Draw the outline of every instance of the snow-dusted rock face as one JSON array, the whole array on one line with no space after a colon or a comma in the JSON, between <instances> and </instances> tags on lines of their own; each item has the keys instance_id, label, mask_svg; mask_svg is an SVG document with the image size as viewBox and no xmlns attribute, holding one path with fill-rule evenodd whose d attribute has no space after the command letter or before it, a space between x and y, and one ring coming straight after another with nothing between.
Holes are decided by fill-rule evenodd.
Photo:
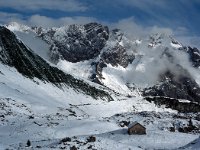
<instances>
[{"instance_id":1,"label":"snow-dusted rock face","mask_svg":"<svg viewBox=\"0 0 200 150\"><path fill-rule=\"evenodd\" d=\"M189 54L190 58L190 59L192 62L194 67L198 67L196 68L200 67L200 51L196 48L186 47L188 48L184 48L186 49L188 54Z\"/></svg>"},{"instance_id":2,"label":"snow-dusted rock face","mask_svg":"<svg viewBox=\"0 0 200 150\"><path fill-rule=\"evenodd\" d=\"M113 65L111 66L116 67L120 66L124 68L125 68L130 64L132 63L135 58L135 52L132 50L131 50L133 43L131 43L130 39L129 41L119 29L115 29L110 32L109 39L106 43L105 47L102 50L99 56L100 57L97 57L91 65L93 66L94 70L93 74L91 76L91 80L98 83L102 83L101 79L104 79L102 72L104 67L107 67L107 65Z\"/></svg>"},{"instance_id":3,"label":"snow-dusted rock face","mask_svg":"<svg viewBox=\"0 0 200 150\"><path fill-rule=\"evenodd\" d=\"M100 57L105 63L110 64L115 67L119 65L125 68L131 63L132 63L135 57L134 56L134 51L129 49L133 48L131 44L132 44L130 40L128 40L120 30L116 29L114 30L112 30L110 34L110 37Z\"/></svg>"},{"instance_id":4,"label":"snow-dusted rock face","mask_svg":"<svg viewBox=\"0 0 200 150\"><path fill-rule=\"evenodd\" d=\"M154 86L149 88L146 88L143 93L146 96L159 96L172 98L179 99L183 99L188 100L194 102L198 102L200 105L200 90L199 86L196 82L191 76L187 76L187 72L184 73L186 74L175 75L170 72L167 72L163 74L161 78L162 78L160 82Z\"/></svg>"},{"instance_id":5,"label":"snow-dusted rock face","mask_svg":"<svg viewBox=\"0 0 200 150\"><path fill-rule=\"evenodd\" d=\"M106 41L108 40L109 32L108 27L95 23L88 23L90 24L82 25L71 25L58 28L53 28L48 30L44 30L40 28L36 30L38 35L42 37L46 42L51 43L51 57L53 61L57 62L59 58L72 62L77 62L92 59L98 56L105 45Z\"/></svg>"}]
</instances>

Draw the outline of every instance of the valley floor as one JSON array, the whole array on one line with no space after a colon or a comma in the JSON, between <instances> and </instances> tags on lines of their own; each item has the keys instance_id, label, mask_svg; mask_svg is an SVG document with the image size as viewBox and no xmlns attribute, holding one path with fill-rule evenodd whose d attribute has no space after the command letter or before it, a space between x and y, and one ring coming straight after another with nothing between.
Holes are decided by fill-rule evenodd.
<instances>
[{"instance_id":1,"label":"valley floor","mask_svg":"<svg viewBox=\"0 0 200 150\"><path fill-rule=\"evenodd\" d=\"M76 107L64 108L58 108L57 113L39 114L33 114L29 108L22 104L12 103L15 102L11 100L1 99L1 103L2 105L6 100L7 102L4 107L14 105L9 111L2 113L6 116L2 117L1 115L0 138L0 149L8 148L11 149L27 149L27 141L30 140L31 142L31 147L34 149L38 148L47 149L64 149L64 148L68 149L74 146L80 149L85 149L89 148L98 149L144 149L176 149L186 145L199 137L199 134L190 134L175 132L171 132L159 129L157 122L163 122L159 119L153 118L148 118L144 120L149 120L149 125L147 125L147 135L127 135L127 127L120 127L117 122L117 118L113 117L107 117L105 118L88 116L81 114L80 110ZM142 120L145 119L136 114L134 115L130 113L130 116L134 116L136 120ZM16 113L15 111L18 107L23 108L24 112L20 112ZM91 136L96 138L94 141L89 141ZM71 140L62 140L67 137ZM98 114L98 109L96 109L96 110ZM28 113L23 113L26 111Z\"/></svg>"}]
</instances>

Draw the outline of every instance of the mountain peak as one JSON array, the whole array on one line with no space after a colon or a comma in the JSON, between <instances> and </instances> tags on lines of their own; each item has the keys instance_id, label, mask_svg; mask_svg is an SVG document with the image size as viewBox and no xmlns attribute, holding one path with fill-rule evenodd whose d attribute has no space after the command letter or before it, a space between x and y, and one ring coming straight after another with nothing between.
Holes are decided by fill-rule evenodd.
<instances>
[{"instance_id":1,"label":"mountain peak","mask_svg":"<svg viewBox=\"0 0 200 150\"><path fill-rule=\"evenodd\" d=\"M16 31L25 32L29 31L32 29L28 26L17 22L12 22L7 25L5 25L5 27L12 31Z\"/></svg>"},{"instance_id":2,"label":"mountain peak","mask_svg":"<svg viewBox=\"0 0 200 150\"><path fill-rule=\"evenodd\" d=\"M51 43L52 46L50 50L52 55L52 59L53 61L58 58L67 60L71 62L77 62L95 58L96 57L100 54L100 52L105 45L107 40L108 40L109 32L108 27L97 23L87 23L89 24L81 25L71 25L58 28L53 28L45 30L44 30L39 34L41 38L45 41L49 43Z\"/></svg>"}]
</instances>

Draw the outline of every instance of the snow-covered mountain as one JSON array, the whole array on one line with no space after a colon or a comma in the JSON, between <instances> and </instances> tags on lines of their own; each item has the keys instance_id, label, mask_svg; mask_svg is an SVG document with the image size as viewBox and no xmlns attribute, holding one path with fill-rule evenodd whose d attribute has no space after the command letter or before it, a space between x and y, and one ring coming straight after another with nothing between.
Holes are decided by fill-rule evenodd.
<instances>
[{"instance_id":1,"label":"snow-covered mountain","mask_svg":"<svg viewBox=\"0 0 200 150\"><path fill-rule=\"evenodd\" d=\"M0 115L1 122L0 131L0 149L11 148L18 149L34 148L51 149L87 149L175 149L181 147L188 147L192 149L189 143L196 139L199 135L199 130L200 122L199 118L200 106L200 78L199 74L200 58L200 52L198 49L185 46L177 41L172 36L161 33L156 33L145 37L134 39L128 38L123 32L118 29L111 30L106 26L96 23L91 23L84 25L72 25L56 28L29 27L18 23L12 23L0 28L0 111L2 115ZM137 120L147 128L147 135L141 136L134 135L132 136L127 135L127 125ZM27 143L27 139L31 141L31 145Z\"/></svg>"},{"instance_id":2,"label":"snow-covered mountain","mask_svg":"<svg viewBox=\"0 0 200 150\"><path fill-rule=\"evenodd\" d=\"M84 25L73 25L56 28L44 29L40 27L31 28L14 23L9 25L8 24L8 29L13 30L24 43L32 49L36 49L35 52L56 65L61 69L66 72L74 75L106 86L118 93L135 96L139 95L152 96L161 96L182 99L199 102L200 96L200 90L199 86L200 82L199 73L200 57L200 53L198 49L184 46L168 35L161 33L153 34L142 39L131 40L118 29L116 29L109 31L108 27L96 23L92 23ZM38 48L36 45L40 39L41 46L47 44L48 46L42 46L46 52L46 54L42 51L38 53ZM169 88L170 86L176 89Z\"/></svg>"}]
</instances>

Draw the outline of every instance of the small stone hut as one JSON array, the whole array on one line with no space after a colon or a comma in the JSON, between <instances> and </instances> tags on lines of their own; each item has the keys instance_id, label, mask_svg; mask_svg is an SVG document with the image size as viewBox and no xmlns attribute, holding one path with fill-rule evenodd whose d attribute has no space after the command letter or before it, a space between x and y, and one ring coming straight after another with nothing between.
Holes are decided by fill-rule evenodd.
<instances>
[{"instance_id":1,"label":"small stone hut","mask_svg":"<svg viewBox=\"0 0 200 150\"><path fill-rule=\"evenodd\" d=\"M144 126L137 122L135 122L131 124L128 126L128 133L129 135L136 134L141 135L146 134L146 128Z\"/></svg>"}]
</instances>

